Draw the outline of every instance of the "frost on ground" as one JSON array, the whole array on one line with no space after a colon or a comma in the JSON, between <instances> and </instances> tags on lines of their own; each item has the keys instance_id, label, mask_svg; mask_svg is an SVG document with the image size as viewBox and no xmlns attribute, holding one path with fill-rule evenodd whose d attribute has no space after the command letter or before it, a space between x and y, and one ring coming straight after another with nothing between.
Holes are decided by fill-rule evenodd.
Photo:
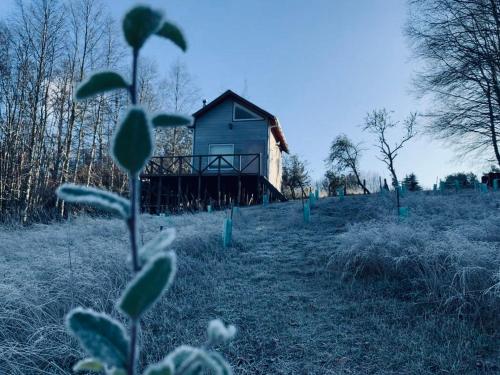
<instances>
[{"instance_id":1,"label":"frost on ground","mask_svg":"<svg viewBox=\"0 0 500 375\"><path fill-rule=\"evenodd\" d=\"M313 206L310 225L303 224L300 203L295 202L243 209L234 217L233 248L223 249L221 242L223 213L162 217L144 216L141 231L144 243L154 237L160 229L175 226L179 234L173 245L178 257L179 271L172 288L142 321L143 363L158 361L173 348L183 343L200 346L208 322L215 317L234 323L238 329L237 339L230 345L228 357L237 374L435 374L463 373L494 374L500 371L498 340L500 247L499 216L500 194L468 194L437 196L422 193L403 198L403 204L410 206L410 217L402 221L396 219L393 200L390 196L348 197L341 202L335 199L323 199ZM62 318L74 306L89 307L122 318L113 304L130 277L125 261L128 255L128 235L121 221L81 217L62 224L0 229L0 294L0 374L67 374L71 365L82 355L76 343L65 331Z\"/></svg>"}]
</instances>

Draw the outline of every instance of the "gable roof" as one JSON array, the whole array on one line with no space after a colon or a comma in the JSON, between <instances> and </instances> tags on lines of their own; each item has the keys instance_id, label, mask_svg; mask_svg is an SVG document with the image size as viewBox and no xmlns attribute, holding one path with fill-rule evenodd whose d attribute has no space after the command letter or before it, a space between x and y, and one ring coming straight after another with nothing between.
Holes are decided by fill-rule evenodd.
<instances>
[{"instance_id":1,"label":"gable roof","mask_svg":"<svg viewBox=\"0 0 500 375\"><path fill-rule=\"evenodd\" d=\"M258 114L269 121L273 135L280 145L281 150L287 153L289 152L288 145L279 121L277 117L230 90L226 90L223 94L204 106L193 114L195 120L210 110L223 102L227 99L231 99Z\"/></svg>"}]
</instances>

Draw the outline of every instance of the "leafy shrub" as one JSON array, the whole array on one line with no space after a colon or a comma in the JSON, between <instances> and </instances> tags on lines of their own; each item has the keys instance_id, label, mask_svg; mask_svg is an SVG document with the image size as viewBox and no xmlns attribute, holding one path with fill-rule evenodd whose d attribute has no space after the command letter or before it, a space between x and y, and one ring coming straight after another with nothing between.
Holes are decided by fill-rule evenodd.
<instances>
[{"instance_id":1,"label":"leafy shrub","mask_svg":"<svg viewBox=\"0 0 500 375\"><path fill-rule=\"evenodd\" d=\"M118 300L117 307L129 319L128 330L118 321L105 314L90 309L76 308L69 313L66 320L69 329L90 356L74 365L74 371L104 372L109 375L135 375L137 368L138 346L138 335L141 318L171 286L176 270L176 257L173 251L165 252L173 240L176 233L172 230L163 233L139 248L138 238L139 174L153 153L152 128L190 125L192 118L177 114L157 114L151 119L146 111L137 105L137 67L140 49L151 35L155 35L168 39L180 48L186 51L187 45L181 31L173 24L164 20L161 13L146 6L136 6L124 16L123 30L126 41L132 49L133 60L131 84L116 72L102 72L92 75L76 89L76 98L82 100L106 91L124 89L129 92L132 105L124 117L115 133L111 153L116 163L128 174L130 185L130 200L107 191L70 184L62 185L57 192L60 198L69 202L80 203L106 210L120 217L126 222L129 233L131 249L130 258L134 276ZM231 369L227 362L215 351L211 351L210 347L231 340L235 334L234 326L226 327L220 320L209 323L207 343L202 347L181 346L166 356L161 362L147 366L144 375L181 375L198 374L205 370L219 374L230 374Z\"/></svg>"}]
</instances>

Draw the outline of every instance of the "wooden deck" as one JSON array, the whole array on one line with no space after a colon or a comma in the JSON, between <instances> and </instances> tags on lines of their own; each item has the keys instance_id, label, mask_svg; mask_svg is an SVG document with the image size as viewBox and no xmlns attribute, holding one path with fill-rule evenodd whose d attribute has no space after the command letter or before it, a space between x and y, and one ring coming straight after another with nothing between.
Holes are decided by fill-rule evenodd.
<instances>
[{"instance_id":1,"label":"wooden deck","mask_svg":"<svg viewBox=\"0 0 500 375\"><path fill-rule=\"evenodd\" d=\"M281 192L268 181L262 174L262 158L260 154L226 154L224 155L196 155L153 157L140 176L141 182L141 207L143 212L155 213L206 210L208 205L220 209L233 205L238 206L261 203L264 194L268 194L270 201L285 200Z\"/></svg>"}]
</instances>

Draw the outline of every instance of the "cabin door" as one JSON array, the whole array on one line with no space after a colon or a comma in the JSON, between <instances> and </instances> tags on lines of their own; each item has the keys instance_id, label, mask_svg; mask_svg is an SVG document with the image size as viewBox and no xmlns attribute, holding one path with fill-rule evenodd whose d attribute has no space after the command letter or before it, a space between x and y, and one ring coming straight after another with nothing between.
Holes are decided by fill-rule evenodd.
<instances>
[{"instance_id":1,"label":"cabin door","mask_svg":"<svg viewBox=\"0 0 500 375\"><path fill-rule=\"evenodd\" d=\"M221 169L231 169L234 164L234 144L209 144L209 154L214 156L209 158L209 163L214 163L208 169L214 170L218 170L218 162L217 157L222 156L220 163Z\"/></svg>"}]
</instances>

